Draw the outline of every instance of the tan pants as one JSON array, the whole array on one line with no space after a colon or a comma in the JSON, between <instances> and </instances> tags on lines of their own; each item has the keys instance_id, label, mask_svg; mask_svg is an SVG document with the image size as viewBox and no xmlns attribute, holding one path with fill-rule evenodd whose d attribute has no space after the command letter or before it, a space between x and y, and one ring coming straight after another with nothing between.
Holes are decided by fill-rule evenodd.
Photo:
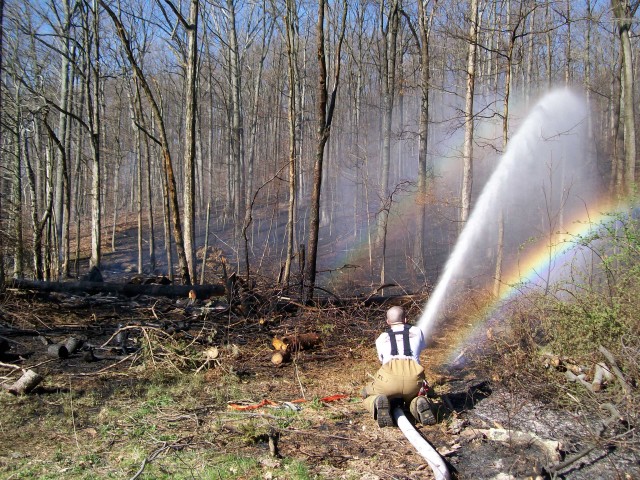
<instances>
[{"instance_id":1,"label":"tan pants","mask_svg":"<svg viewBox=\"0 0 640 480\"><path fill-rule=\"evenodd\" d=\"M381 367L376 374L374 381L365 387L364 392L367 396L363 402L366 409L373 415L375 410L374 406L376 398L380 395L385 395L391 400L402 399L408 407L413 398L415 398L419 392L425 378L423 367L411 359L393 359Z\"/></svg>"}]
</instances>

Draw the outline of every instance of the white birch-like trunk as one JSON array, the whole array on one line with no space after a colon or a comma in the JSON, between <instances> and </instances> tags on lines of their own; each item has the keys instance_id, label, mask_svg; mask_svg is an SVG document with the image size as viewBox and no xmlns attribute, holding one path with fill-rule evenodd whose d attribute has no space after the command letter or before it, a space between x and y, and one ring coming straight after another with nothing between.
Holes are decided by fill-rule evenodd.
<instances>
[{"instance_id":1,"label":"white birch-like trunk","mask_svg":"<svg viewBox=\"0 0 640 480\"><path fill-rule=\"evenodd\" d=\"M185 140L184 165L184 181L183 200L184 216L183 225L184 248L190 278L193 283L197 282L196 270L195 237L195 159L196 149L197 81L198 46L197 42L199 7L199 0L191 0L187 29L188 41L186 77L185 79L186 87Z\"/></svg>"},{"instance_id":2,"label":"white birch-like trunk","mask_svg":"<svg viewBox=\"0 0 640 480\"><path fill-rule=\"evenodd\" d=\"M461 231L468 218L471 207L471 201L473 177L473 163L474 107L475 77L478 31L478 0L471 0L470 7L469 45L468 47L466 85L465 110L464 114L465 126L463 153L463 167L461 197L461 207L459 232Z\"/></svg>"}]
</instances>

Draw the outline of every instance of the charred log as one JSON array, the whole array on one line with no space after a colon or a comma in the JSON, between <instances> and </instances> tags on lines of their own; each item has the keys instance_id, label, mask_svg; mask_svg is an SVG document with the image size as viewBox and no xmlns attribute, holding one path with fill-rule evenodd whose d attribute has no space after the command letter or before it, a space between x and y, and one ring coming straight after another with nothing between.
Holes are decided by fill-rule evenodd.
<instances>
[{"instance_id":1,"label":"charred log","mask_svg":"<svg viewBox=\"0 0 640 480\"><path fill-rule=\"evenodd\" d=\"M47 351L47 355L51 357L63 359L68 358L69 352L64 344L53 344L48 347Z\"/></svg>"},{"instance_id":2,"label":"charred log","mask_svg":"<svg viewBox=\"0 0 640 480\"><path fill-rule=\"evenodd\" d=\"M11 285L12 288L19 289L33 290L45 292L80 293L92 294L105 293L118 294L131 297L138 295L173 297L187 297L190 291L194 290L198 298L205 298L211 296L220 296L225 294L225 288L221 285L168 285L146 284L137 285L133 284L121 284L105 282L77 281L79 282L52 282L21 280L14 280Z\"/></svg>"},{"instance_id":3,"label":"charred log","mask_svg":"<svg viewBox=\"0 0 640 480\"><path fill-rule=\"evenodd\" d=\"M84 342L83 340L76 337L69 337L65 343L65 346L67 350L70 355L75 353L80 349Z\"/></svg>"}]
</instances>

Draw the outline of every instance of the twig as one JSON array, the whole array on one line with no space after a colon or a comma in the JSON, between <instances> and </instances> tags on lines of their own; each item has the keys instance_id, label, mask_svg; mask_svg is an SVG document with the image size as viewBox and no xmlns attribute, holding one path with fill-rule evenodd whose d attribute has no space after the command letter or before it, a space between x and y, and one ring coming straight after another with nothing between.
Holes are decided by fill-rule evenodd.
<instances>
[{"instance_id":1,"label":"twig","mask_svg":"<svg viewBox=\"0 0 640 480\"><path fill-rule=\"evenodd\" d=\"M147 340L150 356L151 360L155 367L156 363L154 356L152 344L147 331L144 327L142 331L146 340Z\"/></svg>"},{"instance_id":2,"label":"twig","mask_svg":"<svg viewBox=\"0 0 640 480\"><path fill-rule=\"evenodd\" d=\"M294 370L296 379L300 388L302 398L306 398L305 390L300 379L297 360L298 354L296 354L294 360Z\"/></svg>"},{"instance_id":3,"label":"twig","mask_svg":"<svg viewBox=\"0 0 640 480\"><path fill-rule=\"evenodd\" d=\"M559 472L582 458L600 446L597 444L593 444L567 458L562 462L550 468L550 472L554 474ZM623 418L615 406L609 403L601 404L600 408L608 411L611 415L600 427L598 434L598 438L602 438L607 428L617 421L621 421Z\"/></svg>"},{"instance_id":4,"label":"twig","mask_svg":"<svg viewBox=\"0 0 640 480\"><path fill-rule=\"evenodd\" d=\"M75 420L75 416L73 402L73 394L72 389L71 376L69 376L69 386L70 384L69 393L70 401L71 415L74 435L76 444L78 451L80 451L80 447L78 439Z\"/></svg>"},{"instance_id":5,"label":"twig","mask_svg":"<svg viewBox=\"0 0 640 480\"><path fill-rule=\"evenodd\" d=\"M139 469L130 480L136 480L142 473L147 465L153 461L159 456L163 453L167 451L172 449L177 450L189 445L184 443L178 443L178 442L168 445L167 442L162 442L162 446L153 451L149 456L145 457ZM191 438L190 436L185 438Z\"/></svg>"},{"instance_id":6,"label":"twig","mask_svg":"<svg viewBox=\"0 0 640 480\"><path fill-rule=\"evenodd\" d=\"M130 480L136 480L140 475L143 471L146 466L147 462L148 462L146 456L139 469L136 473Z\"/></svg>"},{"instance_id":7,"label":"twig","mask_svg":"<svg viewBox=\"0 0 640 480\"><path fill-rule=\"evenodd\" d=\"M562 462L550 468L550 472L554 474L564 469L572 464L576 462L596 449L597 445L591 445L576 454L569 457Z\"/></svg>"},{"instance_id":8,"label":"twig","mask_svg":"<svg viewBox=\"0 0 640 480\"><path fill-rule=\"evenodd\" d=\"M110 369L122 363L136 354L132 353L124 357L117 362L110 365L99 370L95 372L74 374L74 376L90 376L97 375L101 374Z\"/></svg>"},{"instance_id":9,"label":"twig","mask_svg":"<svg viewBox=\"0 0 640 480\"><path fill-rule=\"evenodd\" d=\"M0 362L0 367L10 368L16 370L24 370L23 368L15 365L3 363L4 362Z\"/></svg>"},{"instance_id":10,"label":"twig","mask_svg":"<svg viewBox=\"0 0 640 480\"><path fill-rule=\"evenodd\" d=\"M147 464L151 462L157 458L160 454L167 450L171 449L174 445L168 445L164 442L163 446L157 449L144 459L139 469L136 473L130 480L136 480L142 473Z\"/></svg>"}]
</instances>

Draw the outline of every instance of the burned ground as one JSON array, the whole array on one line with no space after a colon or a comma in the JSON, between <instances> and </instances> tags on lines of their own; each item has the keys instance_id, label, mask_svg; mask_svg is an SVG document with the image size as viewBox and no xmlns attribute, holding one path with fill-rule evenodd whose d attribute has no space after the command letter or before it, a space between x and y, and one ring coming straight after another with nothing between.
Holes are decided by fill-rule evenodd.
<instances>
[{"instance_id":1,"label":"burned ground","mask_svg":"<svg viewBox=\"0 0 640 480\"><path fill-rule=\"evenodd\" d=\"M383 326L384 307L303 308L248 317L227 309L224 303L145 297L90 296L9 291L3 298L0 313L0 335L8 340L11 349L3 356L2 383L10 386L26 368L35 370L45 378L32 392L17 396L1 391L3 446L0 450L0 478L297 478L394 479L432 478L432 471L397 428L380 429L361 406L360 390L378 368L373 342ZM633 451L621 449L597 436L599 419L587 419L576 409L558 410L534 398L531 391L508 388L489 371L471 367L446 369L443 345L433 344L423 355L440 416L438 425L415 427L445 458L455 479L473 479L553 477L552 469L575 453L593 447L588 454L557 472L557 478L594 479L639 478L640 469ZM277 367L270 362L273 337L304 332L317 332L323 341L319 347L295 353L290 361ZM48 344L64 343L71 335L84 340L84 348L64 359L47 356ZM128 332L126 343L118 342L117 331ZM507 366L496 364L504 376Z\"/></svg>"}]
</instances>

